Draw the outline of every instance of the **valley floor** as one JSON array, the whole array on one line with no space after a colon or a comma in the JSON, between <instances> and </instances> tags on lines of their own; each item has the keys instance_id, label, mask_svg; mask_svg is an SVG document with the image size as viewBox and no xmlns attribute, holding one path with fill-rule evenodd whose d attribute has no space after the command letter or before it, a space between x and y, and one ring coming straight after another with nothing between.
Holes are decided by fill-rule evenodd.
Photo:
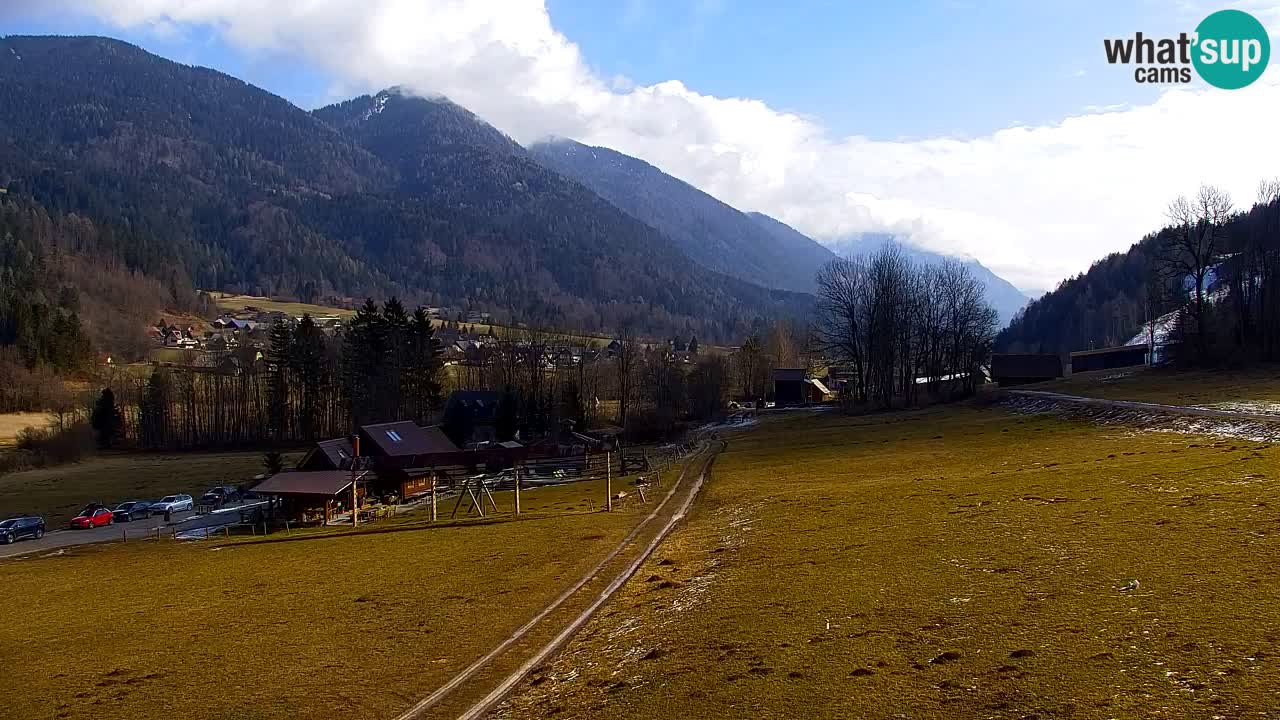
<instances>
[{"instance_id":1,"label":"valley floor","mask_svg":"<svg viewBox=\"0 0 1280 720\"><path fill-rule=\"evenodd\" d=\"M1280 565L1280 490L1274 483L1279 450L1266 443L1209 438L1016 414L999 407L962 406L861 418L805 414L769 421L730 440L691 517L560 657L540 670L497 714L504 718L801 717L880 718L1112 718L1245 717L1280 707Z\"/></svg>"}]
</instances>

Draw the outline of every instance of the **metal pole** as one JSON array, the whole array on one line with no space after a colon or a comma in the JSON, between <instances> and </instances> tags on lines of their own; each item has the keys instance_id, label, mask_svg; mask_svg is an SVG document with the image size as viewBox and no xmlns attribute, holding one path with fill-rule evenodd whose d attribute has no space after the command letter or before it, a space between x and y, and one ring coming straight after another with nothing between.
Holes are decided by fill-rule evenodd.
<instances>
[{"instance_id":1,"label":"metal pole","mask_svg":"<svg viewBox=\"0 0 1280 720\"><path fill-rule=\"evenodd\" d=\"M516 466L514 469L515 482L514 487L514 515L518 517L520 514L520 467Z\"/></svg>"},{"instance_id":2,"label":"metal pole","mask_svg":"<svg viewBox=\"0 0 1280 720\"><path fill-rule=\"evenodd\" d=\"M612 508L611 475L611 452L606 452L606 511L611 512Z\"/></svg>"},{"instance_id":3,"label":"metal pole","mask_svg":"<svg viewBox=\"0 0 1280 720\"><path fill-rule=\"evenodd\" d=\"M437 482L433 473L430 488L430 495L431 509L430 518L433 523L437 520Z\"/></svg>"},{"instance_id":4,"label":"metal pole","mask_svg":"<svg viewBox=\"0 0 1280 720\"><path fill-rule=\"evenodd\" d=\"M352 516L353 528L358 526L358 501L356 479L356 467L358 463L359 453L359 436L357 434L353 436L353 456L351 472L352 502Z\"/></svg>"}]
</instances>

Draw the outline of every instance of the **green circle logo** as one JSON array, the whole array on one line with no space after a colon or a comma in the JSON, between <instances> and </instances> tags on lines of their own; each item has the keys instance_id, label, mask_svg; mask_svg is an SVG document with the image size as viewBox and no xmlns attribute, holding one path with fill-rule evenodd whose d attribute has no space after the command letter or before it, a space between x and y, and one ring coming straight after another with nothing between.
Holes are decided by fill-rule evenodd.
<instances>
[{"instance_id":1,"label":"green circle logo","mask_svg":"<svg viewBox=\"0 0 1280 720\"><path fill-rule=\"evenodd\" d=\"M1239 89L1249 85L1262 75L1269 61L1269 37L1263 25L1249 13L1232 9L1215 12L1204 19L1197 28L1196 48L1192 60L1199 75L1208 83L1221 89Z\"/></svg>"}]
</instances>

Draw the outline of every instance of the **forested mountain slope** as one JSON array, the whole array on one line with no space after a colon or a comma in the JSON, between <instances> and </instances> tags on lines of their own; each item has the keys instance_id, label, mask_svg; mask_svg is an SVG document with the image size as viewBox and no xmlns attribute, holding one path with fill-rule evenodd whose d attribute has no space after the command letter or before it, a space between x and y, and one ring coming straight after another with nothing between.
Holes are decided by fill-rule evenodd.
<instances>
[{"instance_id":1,"label":"forested mountain slope","mask_svg":"<svg viewBox=\"0 0 1280 720\"><path fill-rule=\"evenodd\" d=\"M1204 345L1197 341L1182 358L1197 362L1241 361L1253 358L1280 359L1280 294L1274 285L1280 278L1280 181L1263 185L1259 201L1246 211L1233 212L1223 223L1196 222L1190 227L1166 227L1144 238L1125 252L1112 254L1094 263L1088 271L1061 283L1055 290L1030 303L996 339L995 351L1060 353L1125 344L1144 330L1144 322L1184 308L1194 321L1192 297L1196 283L1188 273L1189 256L1179 238L1189 232L1203 252L1207 303L1203 320ZM1194 322L1185 332L1195 332Z\"/></svg>"},{"instance_id":2,"label":"forested mountain slope","mask_svg":"<svg viewBox=\"0 0 1280 720\"><path fill-rule=\"evenodd\" d=\"M771 226L735 208L641 160L607 148L588 146L565 138L530 146L530 153L545 166L577 180L629 214L655 228L674 241L685 254L704 267L764 286L804 292L812 292L817 269L835 257L826 247L774 220Z\"/></svg>"},{"instance_id":3,"label":"forested mountain slope","mask_svg":"<svg viewBox=\"0 0 1280 720\"><path fill-rule=\"evenodd\" d=\"M318 301L326 297L401 294L407 301L495 311L497 317L600 331L631 321L641 333L693 328L704 338L734 338L768 316L803 312L810 298L769 290L695 267L671 241L581 186L535 163L525 150L465 110L449 102L411 98L389 91L308 114L287 101L224 74L174 63L117 40L82 37L0 37L0 185L57 213L76 213L128 233L101 238L101 246L133 268L157 275L175 266L197 286Z\"/></svg>"}]
</instances>

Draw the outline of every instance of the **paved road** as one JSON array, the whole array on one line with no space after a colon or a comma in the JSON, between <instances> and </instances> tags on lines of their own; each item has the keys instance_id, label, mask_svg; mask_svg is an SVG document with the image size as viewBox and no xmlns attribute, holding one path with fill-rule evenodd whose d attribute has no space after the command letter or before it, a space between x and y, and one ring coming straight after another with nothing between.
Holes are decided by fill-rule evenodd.
<instances>
[{"instance_id":1,"label":"paved road","mask_svg":"<svg viewBox=\"0 0 1280 720\"><path fill-rule=\"evenodd\" d=\"M122 539L126 531L130 539L144 537L147 533L154 534L156 528L167 527L162 516L155 516L145 519L141 519L90 529L51 529L40 540L22 540L10 545L0 545L0 559L20 555L35 553L43 553L71 546ZM193 514L186 511L173 514L173 520L178 521L189 517Z\"/></svg>"}]
</instances>

